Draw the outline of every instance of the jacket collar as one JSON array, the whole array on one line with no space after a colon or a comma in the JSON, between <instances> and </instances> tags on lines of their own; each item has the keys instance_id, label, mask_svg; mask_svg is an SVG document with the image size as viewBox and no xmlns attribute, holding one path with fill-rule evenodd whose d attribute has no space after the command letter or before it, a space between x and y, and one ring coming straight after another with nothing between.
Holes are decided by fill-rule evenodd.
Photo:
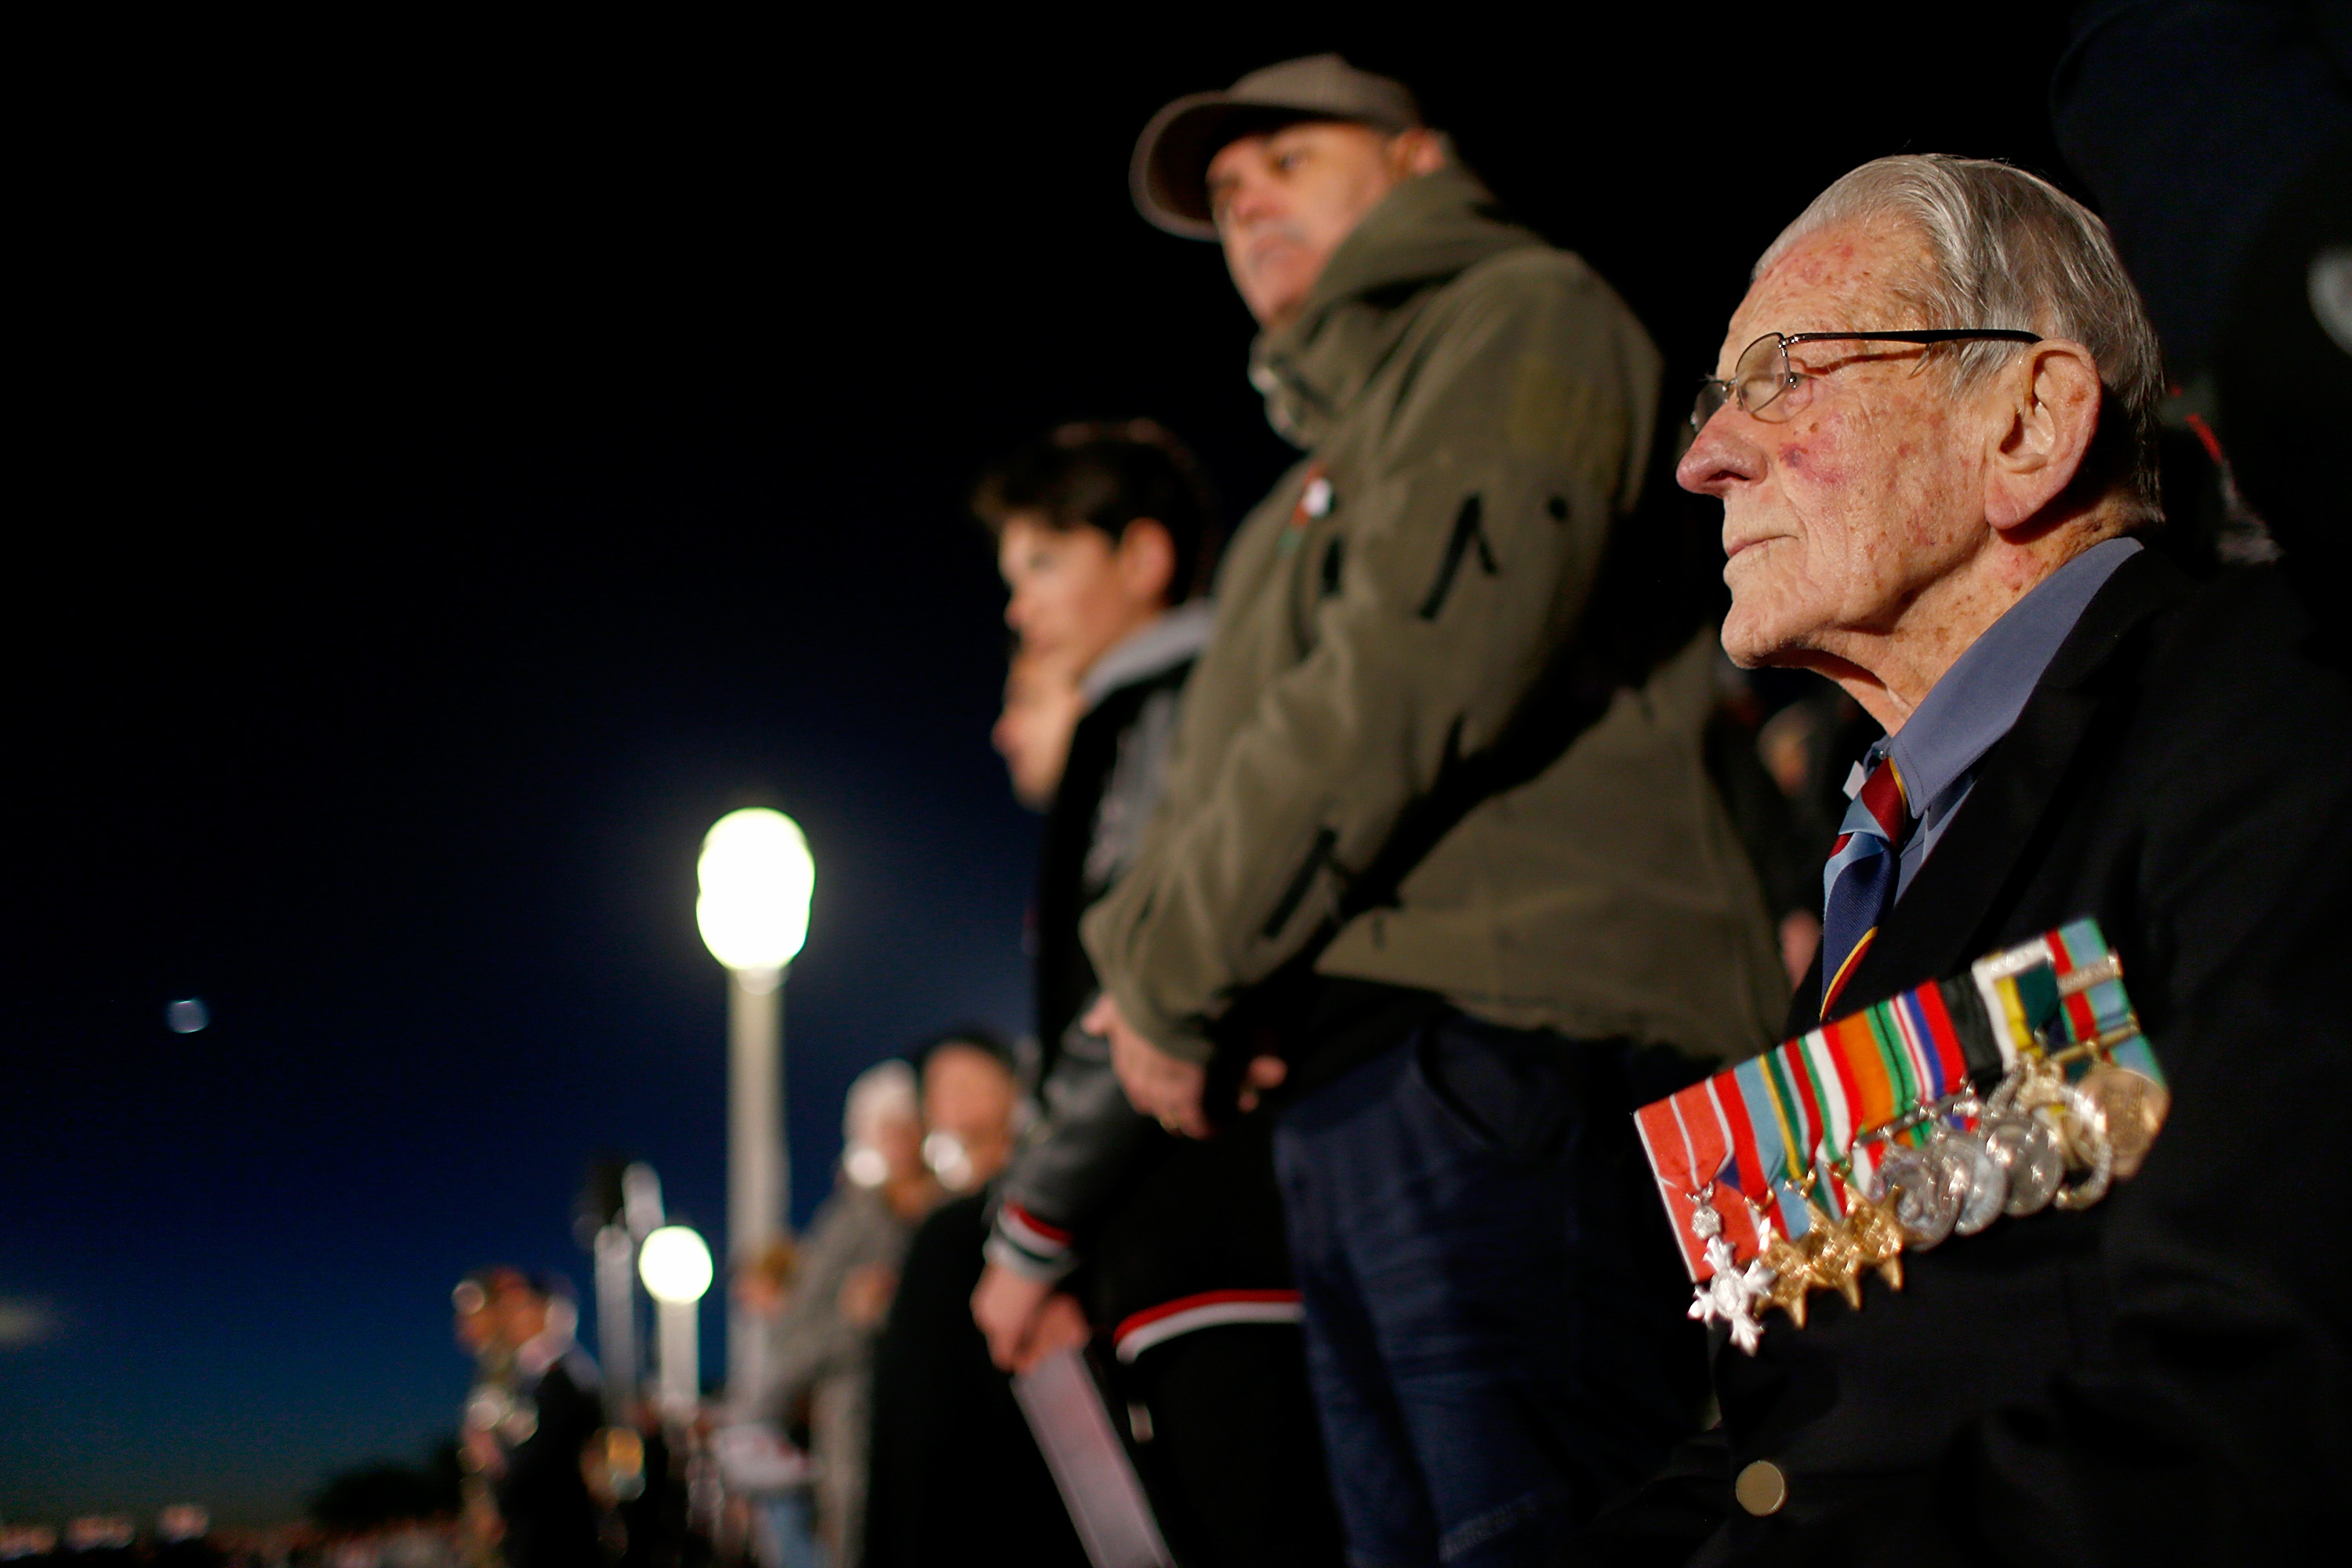
<instances>
[{"instance_id":1,"label":"jacket collar","mask_svg":"<svg viewBox=\"0 0 2352 1568\"><path fill-rule=\"evenodd\" d=\"M2134 629L2190 591L2190 580L2156 551L2142 551L2119 565L2088 605L2044 671L2012 728L1985 756L1966 804L1885 923L1841 997L1841 1011L1857 1010L1922 982L1956 973L1998 942L2003 933L1990 929L2001 893L2032 856L2046 848L2042 829L2055 820L2049 807L2085 739L2104 695L2097 677ZM1819 1026L1821 984L1818 963L1792 999L1787 1032L1791 1037Z\"/></svg>"},{"instance_id":2,"label":"jacket collar","mask_svg":"<svg viewBox=\"0 0 2352 1568\"><path fill-rule=\"evenodd\" d=\"M1196 658L1207 643L1213 623L1213 602L1196 598L1165 612L1105 651L1086 671L1079 683L1083 708L1089 711L1113 691L1153 677Z\"/></svg>"},{"instance_id":3,"label":"jacket collar","mask_svg":"<svg viewBox=\"0 0 2352 1568\"><path fill-rule=\"evenodd\" d=\"M1251 382L1265 397L1269 420L1279 434L1304 449L1318 444L1345 415L1401 339L1417 311L1411 308L1430 285L1444 283L1494 254L1543 244L1539 237L1498 217L1492 196L1474 175L1455 163L1397 185L1364 219L1331 256L1298 318L1276 331L1261 333L1252 347Z\"/></svg>"}]
</instances>

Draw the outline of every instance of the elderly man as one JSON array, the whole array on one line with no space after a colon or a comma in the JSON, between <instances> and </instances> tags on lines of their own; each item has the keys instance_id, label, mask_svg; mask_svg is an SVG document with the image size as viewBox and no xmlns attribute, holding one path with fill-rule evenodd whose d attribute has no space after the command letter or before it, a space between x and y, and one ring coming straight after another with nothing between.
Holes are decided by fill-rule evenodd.
<instances>
[{"instance_id":1,"label":"elderly man","mask_svg":"<svg viewBox=\"0 0 2352 1568\"><path fill-rule=\"evenodd\" d=\"M2347 1272L2323 1194L2336 1189L2347 1055L2334 951L2351 924L2346 824L2352 816L2352 690L2270 567L2197 586L2131 536L2159 521L2152 442L2161 381L2156 341L2101 223L2043 181L1997 163L1908 155L1871 163L1832 185L1764 254L1699 400L1681 482L1723 500L1733 658L1824 672L1887 730L1856 768L1843 847L1828 866L1821 967L1795 1002L1790 1033L1847 1014L2082 915L2101 921L2170 1086L2172 1113L2137 1176L2095 1206L2010 1220L1907 1259L1902 1291L1874 1289L1860 1311L1822 1296L1802 1330L1776 1322L1757 1355L1717 1354L1722 1426L1675 1467L1690 1530L1676 1540L1664 1482L1610 1522L1664 1560L1699 1542L1702 1563L2247 1562L2283 1560L2347 1468Z\"/></svg>"},{"instance_id":2,"label":"elderly man","mask_svg":"<svg viewBox=\"0 0 2352 1568\"><path fill-rule=\"evenodd\" d=\"M1300 1298L1203 1301L1220 1316L1303 1314L1310 1372L1351 1562L1498 1565L1539 1560L1578 1519L1643 1476L1696 1419L1704 1373L1665 1237L1652 1234L1627 1111L1700 1058L1747 1053L1769 1036L1784 987L1758 889L1700 760L1714 654L1696 616L1655 595L1657 528L1625 528L1648 479L1660 369L1648 336L1588 266L1506 222L1399 85L1328 56L1276 66L1168 107L1145 132L1133 164L1139 204L1162 227L1222 243L1234 284L1262 328L1250 365L1274 426L1307 455L1240 527L1220 571L1212 637L1189 684L1160 806L1128 875L1091 909L1080 929L1107 999L1088 1015L1136 1108L1197 1136L1287 1073L1273 1147Z\"/></svg>"}]
</instances>

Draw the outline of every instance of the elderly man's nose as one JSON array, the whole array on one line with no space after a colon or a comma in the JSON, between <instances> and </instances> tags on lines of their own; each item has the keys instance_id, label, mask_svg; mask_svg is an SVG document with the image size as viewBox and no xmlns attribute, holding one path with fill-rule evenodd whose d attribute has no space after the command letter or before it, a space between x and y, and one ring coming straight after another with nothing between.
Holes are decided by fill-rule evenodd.
<instances>
[{"instance_id":1,"label":"elderly man's nose","mask_svg":"<svg viewBox=\"0 0 2352 1568\"><path fill-rule=\"evenodd\" d=\"M1751 443L1737 436L1730 427L1733 416L1728 406L1716 411L1703 426L1675 468L1675 479L1680 487L1695 493L1719 495L1734 481L1760 478L1763 468L1762 455Z\"/></svg>"}]
</instances>

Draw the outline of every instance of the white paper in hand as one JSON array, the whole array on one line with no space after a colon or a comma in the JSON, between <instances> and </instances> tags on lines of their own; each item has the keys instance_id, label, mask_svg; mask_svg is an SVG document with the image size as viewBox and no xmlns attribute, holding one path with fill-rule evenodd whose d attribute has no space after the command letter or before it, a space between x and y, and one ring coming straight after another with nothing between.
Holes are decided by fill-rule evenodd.
<instances>
[{"instance_id":1,"label":"white paper in hand","mask_svg":"<svg viewBox=\"0 0 2352 1568\"><path fill-rule=\"evenodd\" d=\"M1047 1357L1013 1380L1013 1390L1094 1568L1174 1568L1174 1561L1162 1539L1140 1484L1080 1352L1067 1349Z\"/></svg>"}]
</instances>

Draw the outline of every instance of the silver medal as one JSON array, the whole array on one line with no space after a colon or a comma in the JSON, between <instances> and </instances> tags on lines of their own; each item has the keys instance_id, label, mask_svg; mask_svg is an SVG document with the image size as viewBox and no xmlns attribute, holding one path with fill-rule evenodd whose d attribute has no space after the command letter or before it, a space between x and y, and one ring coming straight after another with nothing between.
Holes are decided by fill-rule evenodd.
<instances>
[{"instance_id":1,"label":"silver medal","mask_svg":"<svg viewBox=\"0 0 2352 1568\"><path fill-rule=\"evenodd\" d=\"M2075 1087L2062 1088L2061 1111L2067 1124L2063 1140L2072 1157L2070 1163L2087 1171L2079 1181L2054 1193L2053 1203L2060 1210L2082 1210L2097 1203L2107 1192L2114 1173L2115 1158L2105 1113L2100 1105Z\"/></svg>"},{"instance_id":2,"label":"silver medal","mask_svg":"<svg viewBox=\"0 0 2352 1568\"><path fill-rule=\"evenodd\" d=\"M1940 1139L1923 1148L1895 1148L1879 1163L1873 1197L1894 1194L1895 1217L1907 1248L1922 1252L1934 1247L1952 1233L1968 1194L1969 1173L1965 1166L1944 1150Z\"/></svg>"},{"instance_id":3,"label":"silver medal","mask_svg":"<svg viewBox=\"0 0 2352 1568\"><path fill-rule=\"evenodd\" d=\"M2091 1207L2105 1194L2113 1176L2115 1159L2103 1109L2095 1100L2067 1083L2059 1068L2046 1061L2022 1065L1997 1088L1990 1103L1992 1128L1989 1142L1998 1158L2006 1143L2013 1155L2006 1162L2011 1188L2006 1213L2023 1215L2053 1203L2063 1211ZM2071 1187L2063 1184L2069 1167L2087 1173Z\"/></svg>"},{"instance_id":4,"label":"silver medal","mask_svg":"<svg viewBox=\"0 0 2352 1568\"><path fill-rule=\"evenodd\" d=\"M1961 1236L1973 1236L1986 1229L2002 1212L2009 1193L2005 1164L1992 1154L1982 1131L1969 1131L1953 1133L1940 1141L1967 1177L1968 1188L1953 1229Z\"/></svg>"},{"instance_id":5,"label":"silver medal","mask_svg":"<svg viewBox=\"0 0 2352 1568\"><path fill-rule=\"evenodd\" d=\"M1712 1271L1709 1279L1696 1285L1687 1316L1703 1323L1724 1322L1735 1345L1748 1355L1756 1353L1762 1329L1759 1315L1775 1275L1759 1258L1740 1269L1732 1245L1722 1237L1722 1215L1703 1201L1692 1216L1692 1231L1705 1240L1705 1255Z\"/></svg>"},{"instance_id":6,"label":"silver medal","mask_svg":"<svg viewBox=\"0 0 2352 1568\"><path fill-rule=\"evenodd\" d=\"M2036 1213L2050 1204L2064 1176L2065 1160L2056 1131L2042 1119L2031 1113L1997 1113L1989 1119L1986 1142L1990 1155L2002 1166L2007 1188L2001 1212L2016 1217Z\"/></svg>"}]
</instances>

